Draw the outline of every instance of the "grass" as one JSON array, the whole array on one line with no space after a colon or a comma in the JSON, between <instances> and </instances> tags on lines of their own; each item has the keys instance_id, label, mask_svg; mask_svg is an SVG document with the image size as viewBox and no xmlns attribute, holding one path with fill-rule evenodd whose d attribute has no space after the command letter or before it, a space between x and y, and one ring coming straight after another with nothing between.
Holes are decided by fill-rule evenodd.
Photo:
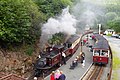
<instances>
[{"instance_id":1,"label":"grass","mask_svg":"<svg viewBox=\"0 0 120 80\"><path fill-rule=\"evenodd\" d=\"M117 55L117 52L114 51L112 52L113 56L113 71L114 69L113 74L113 79L111 80L119 80L119 73L117 71L120 67L120 59Z\"/></svg>"},{"instance_id":2,"label":"grass","mask_svg":"<svg viewBox=\"0 0 120 80\"><path fill-rule=\"evenodd\" d=\"M116 73L116 70L113 75L113 79L111 80L118 80L118 73Z\"/></svg>"},{"instance_id":3,"label":"grass","mask_svg":"<svg viewBox=\"0 0 120 80\"><path fill-rule=\"evenodd\" d=\"M113 53L113 68L114 70L119 68L120 66L120 58L118 57L116 52L114 50Z\"/></svg>"},{"instance_id":4,"label":"grass","mask_svg":"<svg viewBox=\"0 0 120 80\"><path fill-rule=\"evenodd\" d=\"M107 34L107 36L112 36L112 34Z\"/></svg>"}]
</instances>

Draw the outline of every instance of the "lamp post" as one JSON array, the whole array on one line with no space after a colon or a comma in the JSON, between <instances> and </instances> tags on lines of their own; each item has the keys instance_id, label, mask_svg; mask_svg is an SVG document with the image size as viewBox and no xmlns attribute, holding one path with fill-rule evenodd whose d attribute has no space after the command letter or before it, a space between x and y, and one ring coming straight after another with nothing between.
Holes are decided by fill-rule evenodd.
<instances>
[{"instance_id":1,"label":"lamp post","mask_svg":"<svg viewBox=\"0 0 120 80\"><path fill-rule=\"evenodd\" d=\"M88 31L82 34L80 41L81 43L80 42L81 46L80 52L81 51L82 52L83 43L83 39L82 38L86 35L91 34L89 33L93 33L93 31L91 30L89 31Z\"/></svg>"},{"instance_id":2,"label":"lamp post","mask_svg":"<svg viewBox=\"0 0 120 80\"><path fill-rule=\"evenodd\" d=\"M99 34L101 33L101 24L98 24Z\"/></svg>"}]
</instances>

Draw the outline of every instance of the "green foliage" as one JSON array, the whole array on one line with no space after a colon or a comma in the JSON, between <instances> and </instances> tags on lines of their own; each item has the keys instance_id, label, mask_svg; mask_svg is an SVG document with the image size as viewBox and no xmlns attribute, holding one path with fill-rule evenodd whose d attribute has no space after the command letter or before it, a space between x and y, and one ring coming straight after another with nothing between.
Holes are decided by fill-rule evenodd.
<instances>
[{"instance_id":1,"label":"green foliage","mask_svg":"<svg viewBox=\"0 0 120 80\"><path fill-rule=\"evenodd\" d=\"M61 0L62 4L66 6L71 5L72 5L72 2L74 1L70 0Z\"/></svg>"},{"instance_id":2,"label":"green foliage","mask_svg":"<svg viewBox=\"0 0 120 80\"><path fill-rule=\"evenodd\" d=\"M35 49L31 46L29 46L25 52L27 55L31 56L34 50Z\"/></svg>"},{"instance_id":3,"label":"green foliage","mask_svg":"<svg viewBox=\"0 0 120 80\"><path fill-rule=\"evenodd\" d=\"M107 34L107 36L112 36L112 34Z\"/></svg>"},{"instance_id":4,"label":"green foliage","mask_svg":"<svg viewBox=\"0 0 120 80\"><path fill-rule=\"evenodd\" d=\"M47 20L48 18L59 14L63 8L64 8L68 5L72 4L71 0L0 0L0 43L1 41L0 45L5 46L11 45L16 46L14 45L29 44L33 44L36 40L37 38L38 40L41 34L41 24Z\"/></svg>"},{"instance_id":5,"label":"green foliage","mask_svg":"<svg viewBox=\"0 0 120 80\"><path fill-rule=\"evenodd\" d=\"M20 42L24 39L23 38L30 36L28 34L29 26L31 25L30 21L30 17L29 16L26 12L26 9L22 7L24 6L19 4L21 3L20 2L12 0L6 0L8 1L2 0L0 2L1 7L0 5L0 17L1 21L0 21L2 26L0 26L0 32L1 30L0 39L4 40L2 41L13 42Z\"/></svg>"},{"instance_id":6,"label":"green foliage","mask_svg":"<svg viewBox=\"0 0 120 80\"><path fill-rule=\"evenodd\" d=\"M43 18L38 9L37 5L30 0L0 0L0 40L2 43L0 44L3 44L7 46L8 44L19 43L31 43L29 44L33 43L38 35L38 30L39 32L39 37L40 35L40 27L37 25L40 23L40 19L42 21Z\"/></svg>"},{"instance_id":7,"label":"green foliage","mask_svg":"<svg viewBox=\"0 0 120 80\"><path fill-rule=\"evenodd\" d=\"M47 41L51 44L60 44L64 42L65 38L64 39L64 34L62 33L57 33L53 35L51 39L50 39Z\"/></svg>"},{"instance_id":8,"label":"green foliage","mask_svg":"<svg viewBox=\"0 0 120 80\"><path fill-rule=\"evenodd\" d=\"M117 18L109 22L108 23L109 28L111 28L115 30L116 32L120 32L120 17Z\"/></svg>"},{"instance_id":9,"label":"green foliage","mask_svg":"<svg viewBox=\"0 0 120 80\"><path fill-rule=\"evenodd\" d=\"M114 12L110 12L106 13L106 15L107 21L111 21L115 19L115 18L119 16Z\"/></svg>"},{"instance_id":10,"label":"green foliage","mask_svg":"<svg viewBox=\"0 0 120 80\"><path fill-rule=\"evenodd\" d=\"M120 7L119 9L120 4L118 3L119 4L115 3L117 4L110 4L106 5L106 8L107 12L114 12L118 15L120 16Z\"/></svg>"},{"instance_id":11,"label":"green foliage","mask_svg":"<svg viewBox=\"0 0 120 80\"><path fill-rule=\"evenodd\" d=\"M67 6L72 4L71 0L33 0L39 7L39 11L40 11L44 13L44 16L46 16L46 20L49 18L59 14L63 8L67 7Z\"/></svg>"},{"instance_id":12,"label":"green foliage","mask_svg":"<svg viewBox=\"0 0 120 80\"><path fill-rule=\"evenodd\" d=\"M107 2L105 8L106 6L106 16L105 14L106 18L106 24L107 22L106 26L109 28L110 28L114 29L116 32L120 32L119 26L120 28L119 19L118 19L120 16L120 10L119 5L120 7L119 0L114 0L116 1L113 0L108 2L111 2L109 3L106 1Z\"/></svg>"}]
</instances>

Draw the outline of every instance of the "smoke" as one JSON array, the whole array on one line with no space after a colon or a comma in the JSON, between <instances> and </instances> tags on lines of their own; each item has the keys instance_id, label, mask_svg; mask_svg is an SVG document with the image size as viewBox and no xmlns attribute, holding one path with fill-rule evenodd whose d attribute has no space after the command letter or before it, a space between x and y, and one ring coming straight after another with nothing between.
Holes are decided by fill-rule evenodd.
<instances>
[{"instance_id":1,"label":"smoke","mask_svg":"<svg viewBox=\"0 0 120 80\"><path fill-rule=\"evenodd\" d=\"M85 31L84 30L87 28L92 28L97 26L97 24L102 24L102 20L103 18L103 23L104 21L103 17L105 14L104 8L100 5L105 3L102 1L106 1L104 0L75 0L77 1L75 5L73 6L72 11L71 10L72 16L69 12L69 7L68 7L64 9L63 10L61 15L56 17L57 18L52 18L48 19L47 23L43 24L41 37L40 39L40 43L42 43L41 47L43 47L46 42L47 44L48 39L52 37L53 34L61 32L69 34L69 35L77 33L81 33ZM101 17L102 15L102 18Z\"/></svg>"},{"instance_id":2,"label":"smoke","mask_svg":"<svg viewBox=\"0 0 120 80\"><path fill-rule=\"evenodd\" d=\"M92 28L96 26L98 26L96 25L102 23L100 18L99 20L98 17L106 15L105 14L105 9L100 5L105 3L104 2L103 0L78 0L76 4L73 8L72 10L73 14L74 15L75 15L78 21L77 26L78 24L77 28L79 28L77 30L82 32L83 31L87 28L85 27L89 27Z\"/></svg>"},{"instance_id":3,"label":"smoke","mask_svg":"<svg viewBox=\"0 0 120 80\"><path fill-rule=\"evenodd\" d=\"M56 18L52 18L48 19L47 23L43 24L42 30L42 34L40 39L40 43L42 43L41 47L42 46L43 47L46 42L47 44L48 39L51 38L51 37L53 34L61 32L69 34L69 35L74 34L76 33L76 29L75 26L76 28L76 23L77 21L74 16L69 13L69 7L68 7L64 9L63 8L62 14Z\"/></svg>"}]
</instances>

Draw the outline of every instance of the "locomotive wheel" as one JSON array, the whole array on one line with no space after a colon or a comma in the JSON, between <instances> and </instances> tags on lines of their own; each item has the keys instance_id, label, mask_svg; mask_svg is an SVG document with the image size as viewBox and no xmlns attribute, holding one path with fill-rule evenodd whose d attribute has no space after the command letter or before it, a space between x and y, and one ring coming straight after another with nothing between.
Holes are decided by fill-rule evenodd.
<instances>
[{"instance_id":1,"label":"locomotive wheel","mask_svg":"<svg viewBox=\"0 0 120 80\"><path fill-rule=\"evenodd\" d=\"M55 66L58 67L63 66L61 65L63 64L59 63Z\"/></svg>"}]
</instances>

